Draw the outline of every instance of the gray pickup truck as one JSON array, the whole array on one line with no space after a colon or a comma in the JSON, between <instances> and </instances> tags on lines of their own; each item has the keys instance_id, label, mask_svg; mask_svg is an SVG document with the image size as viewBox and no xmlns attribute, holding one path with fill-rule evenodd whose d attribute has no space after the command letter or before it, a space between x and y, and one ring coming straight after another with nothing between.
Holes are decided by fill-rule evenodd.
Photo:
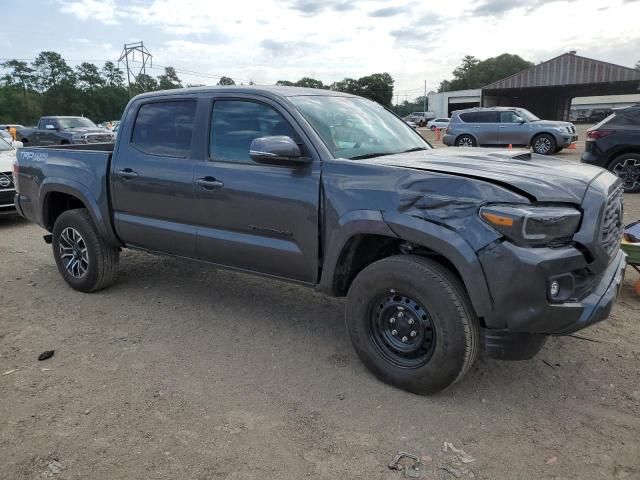
<instances>
[{"instance_id":1,"label":"gray pickup truck","mask_svg":"<svg viewBox=\"0 0 640 480\"><path fill-rule=\"evenodd\" d=\"M482 348L491 357L526 360L536 354L548 336L572 333L607 317L615 300L626 263L619 246L622 228L621 181L606 170L525 153L472 149L433 149L422 137L391 112L367 99L332 91L281 87L224 87L155 92L136 96L127 106L116 144L21 148L15 169L17 210L46 230L60 274L72 288L89 293L106 287L116 280L120 249L131 248L177 256L306 285L331 296L346 296L346 326L357 355L378 378L419 395L437 392L466 374Z\"/></svg>"},{"instance_id":2,"label":"gray pickup truck","mask_svg":"<svg viewBox=\"0 0 640 480\"><path fill-rule=\"evenodd\" d=\"M106 129L97 127L92 121L84 117L62 116L48 116L41 117L36 128L28 129L22 129L19 131L20 139L25 146L44 146L74 144L82 144L112 142L115 140L115 134Z\"/></svg>"}]
</instances>

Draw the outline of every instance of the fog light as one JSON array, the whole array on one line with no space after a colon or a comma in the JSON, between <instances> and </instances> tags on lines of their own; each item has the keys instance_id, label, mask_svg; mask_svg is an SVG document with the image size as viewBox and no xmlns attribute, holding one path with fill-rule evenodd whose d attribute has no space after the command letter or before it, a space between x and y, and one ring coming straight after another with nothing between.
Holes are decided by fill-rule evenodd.
<instances>
[{"instance_id":1,"label":"fog light","mask_svg":"<svg viewBox=\"0 0 640 480\"><path fill-rule=\"evenodd\" d=\"M551 297L553 298L557 297L560 291L560 285L558 281L557 280L553 280L550 285L549 292Z\"/></svg>"}]
</instances>

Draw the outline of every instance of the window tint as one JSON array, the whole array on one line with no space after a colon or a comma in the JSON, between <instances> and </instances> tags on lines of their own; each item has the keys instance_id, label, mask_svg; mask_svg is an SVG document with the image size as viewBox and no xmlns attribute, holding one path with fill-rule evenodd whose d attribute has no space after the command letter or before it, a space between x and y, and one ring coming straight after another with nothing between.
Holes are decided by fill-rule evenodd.
<instances>
[{"instance_id":1,"label":"window tint","mask_svg":"<svg viewBox=\"0 0 640 480\"><path fill-rule=\"evenodd\" d=\"M187 158L191 148L191 143L196 107L196 101L182 101L158 102L145 104L140 107L134 126L131 144L141 151L148 154Z\"/></svg>"},{"instance_id":2,"label":"window tint","mask_svg":"<svg viewBox=\"0 0 640 480\"><path fill-rule=\"evenodd\" d=\"M464 122L469 123L499 123L499 112L469 112L460 115L460 117Z\"/></svg>"},{"instance_id":3,"label":"window tint","mask_svg":"<svg viewBox=\"0 0 640 480\"><path fill-rule=\"evenodd\" d=\"M250 145L253 139L268 136L289 136L297 142L297 136L289 123L273 108L263 104L249 101L230 101L215 101L213 108L210 137L209 155L213 160L218 161L245 163L254 163L249 156Z\"/></svg>"},{"instance_id":4,"label":"window tint","mask_svg":"<svg viewBox=\"0 0 640 480\"><path fill-rule=\"evenodd\" d=\"M517 113L510 111L503 111L505 112L500 112L501 123L520 123L522 119Z\"/></svg>"}]
</instances>

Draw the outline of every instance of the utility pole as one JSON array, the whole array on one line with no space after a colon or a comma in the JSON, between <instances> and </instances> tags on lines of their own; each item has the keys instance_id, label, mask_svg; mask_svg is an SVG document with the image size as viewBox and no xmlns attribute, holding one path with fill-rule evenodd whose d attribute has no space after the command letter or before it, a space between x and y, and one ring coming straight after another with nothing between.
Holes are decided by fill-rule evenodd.
<instances>
[{"instance_id":1,"label":"utility pole","mask_svg":"<svg viewBox=\"0 0 640 480\"><path fill-rule=\"evenodd\" d=\"M426 79L424 82L424 88L423 105L423 111L426 115L426 99L427 101L426 94Z\"/></svg>"},{"instance_id":2,"label":"utility pole","mask_svg":"<svg viewBox=\"0 0 640 480\"><path fill-rule=\"evenodd\" d=\"M153 57L144 45L142 41L128 44L124 44L123 50L118 60L118 64L124 63L127 72L128 92L129 98L131 98L131 86L132 84L131 77L133 77L134 83L140 84L137 79L142 75L146 75L146 67L148 63L151 68L152 66L152 57ZM135 53L138 52L141 57L141 65L136 74L131 65L129 64L135 62ZM140 86L144 91L144 86Z\"/></svg>"}]
</instances>

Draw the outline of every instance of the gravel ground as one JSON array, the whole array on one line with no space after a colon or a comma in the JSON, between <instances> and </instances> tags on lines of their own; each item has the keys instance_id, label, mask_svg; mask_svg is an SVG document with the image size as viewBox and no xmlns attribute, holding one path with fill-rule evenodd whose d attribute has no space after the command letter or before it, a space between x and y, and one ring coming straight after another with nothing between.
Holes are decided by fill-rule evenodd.
<instances>
[{"instance_id":1,"label":"gravel ground","mask_svg":"<svg viewBox=\"0 0 640 480\"><path fill-rule=\"evenodd\" d=\"M387 464L399 449L423 456L422 479L476 478L481 479L640 479L640 300L632 288L638 277L630 268L611 319L580 333L593 341L568 337L551 339L536 359L524 362L502 362L480 359L464 381L433 397L418 397L379 383L360 364L349 344L343 323L344 300L326 298L306 288L131 251L122 253L120 282L103 292L87 295L70 290L58 275L49 246L42 241L40 228L19 219L0 220L0 478L13 480L52 477L63 479L303 479L401 479L404 474L387 469ZM476 459L468 464L457 463L454 455L441 451L447 440ZM640 218L640 195L626 197L626 221ZM39 363L38 354L53 348L54 357ZM567 150L560 155L567 158L580 153Z\"/></svg>"}]
</instances>

